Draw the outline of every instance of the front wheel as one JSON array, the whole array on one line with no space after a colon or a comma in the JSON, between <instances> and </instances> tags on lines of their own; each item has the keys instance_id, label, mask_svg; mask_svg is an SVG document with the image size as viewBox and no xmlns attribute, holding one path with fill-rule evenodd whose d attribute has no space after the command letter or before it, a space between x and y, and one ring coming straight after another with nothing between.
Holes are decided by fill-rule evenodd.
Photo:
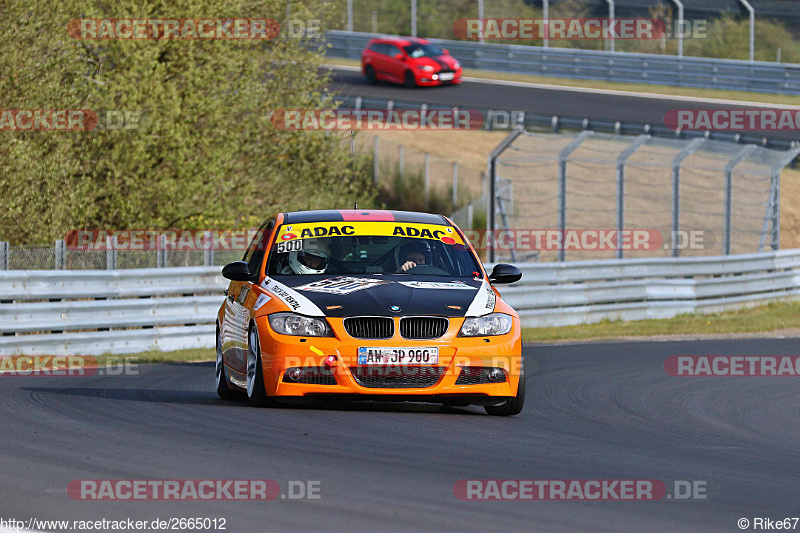
<instances>
[{"instance_id":1,"label":"front wheel","mask_svg":"<svg viewBox=\"0 0 800 533\"><path fill-rule=\"evenodd\" d=\"M227 379L223 358L223 354L221 344L219 326L217 326L216 337L216 362L215 366L216 382L216 387L217 393L220 399L231 399L235 393L228 388Z\"/></svg>"},{"instance_id":2,"label":"front wheel","mask_svg":"<svg viewBox=\"0 0 800 533\"><path fill-rule=\"evenodd\" d=\"M377 79L376 74L372 66L367 66L365 70L365 75L369 84L373 85L377 84L378 80Z\"/></svg>"},{"instance_id":3,"label":"front wheel","mask_svg":"<svg viewBox=\"0 0 800 533\"><path fill-rule=\"evenodd\" d=\"M248 399L252 406L263 407L271 403L265 389L259 339L255 325L251 325L248 337L248 345L246 377L246 390Z\"/></svg>"},{"instance_id":4,"label":"front wheel","mask_svg":"<svg viewBox=\"0 0 800 533\"><path fill-rule=\"evenodd\" d=\"M416 79L411 71L406 71L405 76L405 86L408 88L413 88L417 87Z\"/></svg>"},{"instance_id":5,"label":"front wheel","mask_svg":"<svg viewBox=\"0 0 800 533\"><path fill-rule=\"evenodd\" d=\"M511 416L519 414L523 408L525 400L525 378L524 365L521 369L518 390L516 396L507 398L505 402L499 405L493 406L483 406L488 415L498 416Z\"/></svg>"}]
</instances>

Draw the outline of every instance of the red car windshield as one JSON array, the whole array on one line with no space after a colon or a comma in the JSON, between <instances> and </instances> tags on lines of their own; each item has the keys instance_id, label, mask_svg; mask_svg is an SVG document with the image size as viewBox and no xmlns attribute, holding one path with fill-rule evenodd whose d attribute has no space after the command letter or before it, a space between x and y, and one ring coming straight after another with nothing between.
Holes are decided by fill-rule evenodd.
<instances>
[{"instance_id":1,"label":"red car windshield","mask_svg":"<svg viewBox=\"0 0 800 533\"><path fill-rule=\"evenodd\" d=\"M415 43L403 48L410 58L428 57L432 57L444 55L443 50L437 46L432 44L417 44Z\"/></svg>"}]
</instances>

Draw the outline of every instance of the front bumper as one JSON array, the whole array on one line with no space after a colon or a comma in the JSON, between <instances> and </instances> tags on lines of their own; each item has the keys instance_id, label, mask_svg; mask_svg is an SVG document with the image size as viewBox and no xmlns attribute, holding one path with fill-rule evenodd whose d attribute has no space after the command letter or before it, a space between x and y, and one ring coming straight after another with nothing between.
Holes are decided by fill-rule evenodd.
<instances>
[{"instance_id":1,"label":"front bumper","mask_svg":"<svg viewBox=\"0 0 800 533\"><path fill-rule=\"evenodd\" d=\"M430 73L423 71L416 74L416 81L419 86L433 86L454 84L458 84L462 82L462 75L461 71L454 72L454 78L450 80L443 80L437 78L441 73ZM431 78L435 74L437 79Z\"/></svg>"},{"instance_id":2,"label":"front bumper","mask_svg":"<svg viewBox=\"0 0 800 533\"><path fill-rule=\"evenodd\" d=\"M267 393L272 396L351 395L391 399L395 397L430 397L457 399L467 397L507 397L516 395L521 365L521 346L519 320L515 319L513 329L503 336L466 338L457 336L464 319L451 319L448 331L443 337L433 340L407 340L396 334L394 338L378 340L353 339L345 332L341 319L328 319L336 337L296 337L276 334L262 317L257 322L261 342L263 371ZM357 348L366 346L418 347L435 345L439 350L439 365L423 367L389 367L361 366L357 364ZM375 387L365 386L353 374L367 368L379 373L384 369L388 372L396 371L412 373L434 371L439 374L430 386ZM464 367L489 367L502 368L505 372L505 382L496 383L456 384ZM330 372L335 379L335 384L297 383L285 379L286 370L291 368L315 368ZM325 361L331 354L337 359L327 367Z\"/></svg>"}]
</instances>

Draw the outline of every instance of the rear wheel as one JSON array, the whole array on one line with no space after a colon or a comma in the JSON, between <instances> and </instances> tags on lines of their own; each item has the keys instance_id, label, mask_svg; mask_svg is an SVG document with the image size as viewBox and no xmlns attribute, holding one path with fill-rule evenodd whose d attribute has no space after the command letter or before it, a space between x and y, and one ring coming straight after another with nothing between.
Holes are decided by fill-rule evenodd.
<instances>
[{"instance_id":1,"label":"rear wheel","mask_svg":"<svg viewBox=\"0 0 800 533\"><path fill-rule=\"evenodd\" d=\"M263 407L270 404L270 399L266 393L263 374L259 337L255 325L251 325L248 337L248 345L246 377L246 390L248 399L252 406Z\"/></svg>"},{"instance_id":2,"label":"rear wheel","mask_svg":"<svg viewBox=\"0 0 800 533\"><path fill-rule=\"evenodd\" d=\"M215 366L216 382L216 388L219 398L224 399L231 399L235 393L228 388L227 379L223 358L223 354L221 344L219 326L217 326L216 335L216 362Z\"/></svg>"},{"instance_id":3,"label":"rear wheel","mask_svg":"<svg viewBox=\"0 0 800 533\"><path fill-rule=\"evenodd\" d=\"M413 74L411 71L406 71L405 76L405 86L409 88L413 88L417 87L417 84Z\"/></svg>"},{"instance_id":4,"label":"rear wheel","mask_svg":"<svg viewBox=\"0 0 800 533\"><path fill-rule=\"evenodd\" d=\"M505 402L499 405L493 406L483 406L488 415L498 416L511 416L519 414L523 409L525 398L525 378L524 365L521 369L518 390L516 396L507 398Z\"/></svg>"},{"instance_id":5,"label":"rear wheel","mask_svg":"<svg viewBox=\"0 0 800 533\"><path fill-rule=\"evenodd\" d=\"M365 70L365 75L367 79L368 83L372 85L377 84L378 81L374 70L372 66L367 66Z\"/></svg>"}]
</instances>

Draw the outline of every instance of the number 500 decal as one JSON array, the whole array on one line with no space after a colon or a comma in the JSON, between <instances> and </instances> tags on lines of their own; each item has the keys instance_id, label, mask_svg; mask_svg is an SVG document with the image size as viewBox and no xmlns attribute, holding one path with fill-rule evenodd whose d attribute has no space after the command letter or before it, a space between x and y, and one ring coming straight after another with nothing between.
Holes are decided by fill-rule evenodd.
<instances>
[{"instance_id":1,"label":"number 500 decal","mask_svg":"<svg viewBox=\"0 0 800 533\"><path fill-rule=\"evenodd\" d=\"M293 241L283 242L277 242L277 253L283 253L302 250L303 246L303 241L298 239Z\"/></svg>"}]
</instances>

